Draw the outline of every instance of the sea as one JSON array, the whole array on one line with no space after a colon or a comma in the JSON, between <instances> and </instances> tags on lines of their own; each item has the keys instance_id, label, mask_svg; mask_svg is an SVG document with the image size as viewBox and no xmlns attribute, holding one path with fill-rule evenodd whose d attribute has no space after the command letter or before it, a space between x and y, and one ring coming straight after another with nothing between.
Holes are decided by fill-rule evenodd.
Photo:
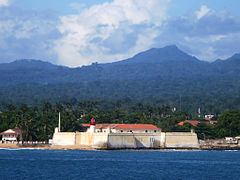
<instances>
[{"instance_id":1,"label":"sea","mask_svg":"<svg viewBox=\"0 0 240 180\"><path fill-rule=\"evenodd\" d=\"M129 180L140 179L148 180L155 179L165 180L174 179L178 180L185 179L203 180L218 179L228 179L235 180L240 179L240 151L211 151L189 150L142 150L106 151L64 150L52 150L30 149L0 149L0 179L15 179L13 180L20 179L62 179L77 180L87 179L92 180L96 179L105 180L112 180L125 179Z\"/></svg>"}]
</instances>

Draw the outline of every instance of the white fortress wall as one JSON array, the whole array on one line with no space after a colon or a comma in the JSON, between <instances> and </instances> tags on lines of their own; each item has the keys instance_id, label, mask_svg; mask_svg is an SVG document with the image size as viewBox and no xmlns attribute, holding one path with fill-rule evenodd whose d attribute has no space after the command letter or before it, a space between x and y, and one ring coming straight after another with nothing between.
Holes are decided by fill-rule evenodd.
<instances>
[{"instance_id":1,"label":"white fortress wall","mask_svg":"<svg viewBox=\"0 0 240 180\"><path fill-rule=\"evenodd\" d=\"M135 140L133 134L131 133L113 133L109 134L108 138L108 142L107 147L110 148L136 148Z\"/></svg>"},{"instance_id":2,"label":"white fortress wall","mask_svg":"<svg viewBox=\"0 0 240 180\"><path fill-rule=\"evenodd\" d=\"M110 148L108 149L117 148L199 148L198 138L196 133L192 132L172 132L144 133L100 133L78 132L59 132L55 130L53 137L53 145L86 145L91 146L97 148Z\"/></svg>"},{"instance_id":3,"label":"white fortress wall","mask_svg":"<svg viewBox=\"0 0 240 180\"><path fill-rule=\"evenodd\" d=\"M136 143L136 147L139 148L160 148L161 140L161 134L159 133L148 133L146 134L141 133L137 134L134 134L135 141Z\"/></svg>"},{"instance_id":4,"label":"white fortress wall","mask_svg":"<svg viewBox=\"0 0 240 180\"><path fill-rule=\"evenodd\" d=\"M92 145L94 136L93 137L93 133L85 132L77 132L76 135L76 145Z\"/></svg>"},{"instance_id":5,"label":"white fortress wall","mask_svg":"<svg viewBox=\"0 0 240 180\"><path fill-rule=\"evenodd\" d=\"M106 149L108 138L108 133L92 133L86 132L88 133L82 132L77 132L76 135L76 145L88 145L98 148L103 148L105 147Z\"/></svg>"},{"instance_id":6,"label":"white fortress wall","mask_svg":"<svg viewBox=\"0 0 240 180\"><path fill-rule=\"evenodd\" d=\"M165 148L166 134L167 133L161 132L160 135L160 146L161 148Z\"/></svg>"},{"instance_id":7,"label":"white fortress wall","mask_svg":"<svg viewBox=\"0 0 240 180\"><path fill-rule=\"evenodd\" d=\"M109 133L94 133L94 137L92 146L98 148L107 148Z\"/></svg>"},{"instance_id":8,"label":"white fortress wall","mask_svg":"<svg viewBox=\"0 0 240 180\"><path fill-rule=\"evenodd\" d=\"M56 145L75 145L75 133L73 132L55 132L53 138L53 143L51 144Z\"/></svg>"},{"instance_id":9,"label":"white fortress wall","mask_svg":"<svg viewBox=\"0 0 240 180\"><path fill-rule=\"evenodd\" d=\"M160 148L161 142L161 134L159 133L118 133L111 133L110 135L109 133L108 144L108 148Z\"/></svg>"},{"instance_id":10,"label":"white fortress wall","mask_svg":"<svg viewBox=\"0 0 240 180\"><path fill-rule=\"evenodd\" d=\"M165 135L165 148L199 148L198 137L197 139L197 134L193 132L167 132Z\"/></svg>"}]
</instances>

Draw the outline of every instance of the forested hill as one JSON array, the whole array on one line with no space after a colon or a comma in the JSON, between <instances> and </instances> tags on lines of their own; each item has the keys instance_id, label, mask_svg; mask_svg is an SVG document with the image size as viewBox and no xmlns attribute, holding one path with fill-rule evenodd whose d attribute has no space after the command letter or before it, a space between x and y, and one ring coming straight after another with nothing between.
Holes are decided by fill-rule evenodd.
<instances>
[{"instance_id":1,"label":"forested hill","mask_svg":"<svg viewBox=\"0 0 240 180\"><path fill-rule=\"evenodd\" d=\"M54 65L50 63L37 60L18 60L11 63L0 64L0 98L1 104L8 103L15 103L13 104L25 103L33 105L38 105L45 101L57 102L60 101L67 101L72 98L81 99L93 99L97 98L112 99L117 99L126 98L141 101L155 102L159 104L168 104L172 106L179 106L179 97L181 96L182 105L186 110L208 104L212 106L218 105L218 108L223 109L235 107L240 107L238 99L240 95L240 54L236 54L225 60L218 60L212 63L200 60L181 51L175 46L168 46L163 48L154 48L138 54L131 58L117 62L104 64L93 63L92 65L75 68Z\"/></svg>"}]
</instances>

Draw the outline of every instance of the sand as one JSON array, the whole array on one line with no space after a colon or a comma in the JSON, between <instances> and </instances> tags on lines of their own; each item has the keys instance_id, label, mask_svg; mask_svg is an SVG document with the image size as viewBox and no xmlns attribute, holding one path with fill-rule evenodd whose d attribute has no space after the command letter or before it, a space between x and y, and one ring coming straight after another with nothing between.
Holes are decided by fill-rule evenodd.
<instances>
[{"instance_id":1,"label":"sand","mask_svg":"<svg viewBox=\"0 0 240 180\"><path fill-rule=\"evenodd\" d=\"M16 144L13 144L9 143L7 144L0 144L0 148L3 148L18 149L30 148L35 149L56 149L61 150L59 149L70 150L95 150L97 149L90 147L92 146L76 145L72 145L58 146L50 145L38 146L34 146L34 147L30 145L28 146L20 146Z\"/></svg>"}]
</instances>

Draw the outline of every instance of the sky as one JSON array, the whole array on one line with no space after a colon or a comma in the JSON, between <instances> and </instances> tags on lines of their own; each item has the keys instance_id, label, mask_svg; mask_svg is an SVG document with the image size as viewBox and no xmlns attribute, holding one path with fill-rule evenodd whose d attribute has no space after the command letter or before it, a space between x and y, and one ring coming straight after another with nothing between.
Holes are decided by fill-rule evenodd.
<instances>
[{"instance_id":1,"label":"sky","mask_svg":"<svg viewBox=\"0 0 240 180\"><path fill-rule=\"evenodd\" d=\"M102 63L113 62L125 59L131 57L140 52L153 48L160 48L169 45L177 45L181 50L202 60L211 61L218 59L225 59L236 53L240 53L240 12L238 9L240 6L240 0L200 0L202 1L191 0L86 0L0 0L0 63L10 62L19 59L38 59L56 64L73 67L89 65L95 62Z\"/></svg>"}]
</instances>

